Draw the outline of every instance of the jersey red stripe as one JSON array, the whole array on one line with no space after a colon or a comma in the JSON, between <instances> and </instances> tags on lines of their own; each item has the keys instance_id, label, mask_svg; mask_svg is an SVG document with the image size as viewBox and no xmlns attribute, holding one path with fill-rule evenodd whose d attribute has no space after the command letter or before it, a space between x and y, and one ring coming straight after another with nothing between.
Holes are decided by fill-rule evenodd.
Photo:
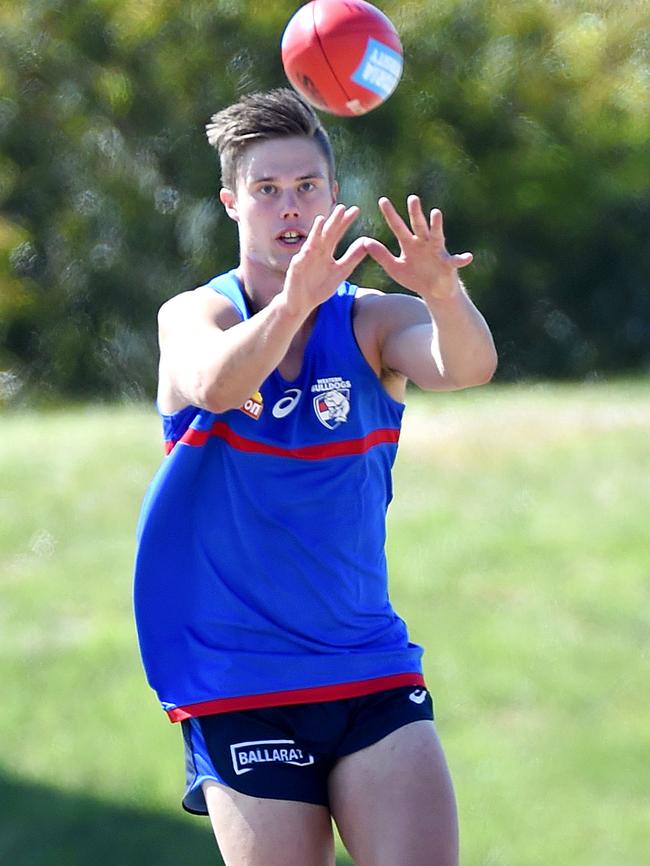
<instances>
[{"instance_id":1,"label":"jersey red stripe","mask_svg":"<svg viewBox=\"0 0 650 866\"><path fill-rule=\"evenodd\" d=\"M402 686L426 687L423 676L418 673L402 673L356 682L286 691L219 699L179 707L166 711L171 722L178 722L188 718L234 711L289 705L321 702L362 696Z\"/></svg>"},{"instance_id":2,"label":"jersey red stripe","mask_svg":"<svg viewBox=\"0 0 650 866\"><path fill-rule=\"evenodd\" d=\"M246 452L307 460L316 460L331 457L361 454L378 444L393 444L399 441L400 430L396 428L381 428L373 431L361 438L316 445L309 445L291 449L249 439L236 433L223 421L218 421L208 430L188 429L179 441L184 444L196 447L204 446L210 436L217 436L235 449Z\"/></svg>"}]
</instances>

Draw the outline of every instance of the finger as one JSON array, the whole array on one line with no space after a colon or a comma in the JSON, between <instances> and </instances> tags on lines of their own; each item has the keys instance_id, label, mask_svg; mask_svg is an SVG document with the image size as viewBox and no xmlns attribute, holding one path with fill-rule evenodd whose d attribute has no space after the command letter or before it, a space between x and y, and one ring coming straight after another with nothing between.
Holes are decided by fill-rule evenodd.
<instances>
[{"instance_id":1,"label":"finger","mask_svg":"<svg viewBox=\"0 0 650 866\"><path fill-rule=\"evenodd\" d=\"M399 242L401 247L412 239L413 235L400 216L391 201L385 197L381 197L378 203L383 216L387 224Z\"/></svg>"},{"instance_id":2,"label":"finger","mask_svg":"<svg viewBox=\"0 0 650 866\"><path fill-rule=\"evenodd\" d=\"M467 252L451 256L451 262L455 268L462 268L472 263L474 257L471 252Z\"/></svg>"},{"instance_id":3,"label":"finger","mask_svg":"<svg viewBox=\"0 0 650 866\"><path fill-rule=\"evenodd\" d=\"M353 241L344 254L338 259L336 263L340 271L340 280L346 279L367 255L365 244L367 238L361 237Z\"/></svg>"},{"instance_id":4,"label":"finger","mask_svg":"<svg viewBox=\"0 0 650 866\"><path fill-rule=\"evenodd\" d=\"M440 241L444 247L445 242L443 220L443 215L440 209L435 208L430 211L429 223L430 229L430 235Z\"/></svg>"},{"instance_id":5,"label":"finger","mask_svg":"<svg viewBox=\"0 0 650 866\"><path fill-rule=\"evenodd\" d=\"M329 214L322 215L321 236L324 236L330 230L331 226L335 225L339 222L345 207L341 205L336 205Z\"/></svg>"},{"instance_id":6,"label":"finger","mask_svg":"<svg viewBox=\"0 0 650 866\"><path fill-rule=\"evenodd\" d=\"M380 242L375 239L366 238L365 248L367 253L391 278L395 279L396 267L398 263L398 259Z\"/></svg>"},{"instance_id":7,"label":"finger","mask_svg":"<svg viewBox=\"0 0 650 866\"><path fill-rule=\"evenodd\" d=\"M325 224L323 232L323 237L334 247L341 239L352 223L356 220L359 215L360 211L357 206L352 206L347 208L343 205L337 205Z\"/></svg>"},{"instance_id":8,"label":"finger","mask_svg":"<svg viewBox=\"0 0 650 866\"><path fill-rule=\"evenodd\" d=\"M326 217L320 214L316 216L308 233L306 241L307 242L313 241L319 238L322 234L324 223L325 225Z\"/></svg>"},{"instance_id":9,"label":"finger","mask_svg":"<svg viewBox=\"0 0 650 866\"><path fill-rule=\"evenodd\" d=\"M441 231L443 230L443 218L442 211L438 208L433 208L430 212L430 230Z\"/></svg>"},{"instance_id":10,"label":"finger","mask_svg":"<svg viewBox=\"0 0 650 866\"><path fill-rule=\"evenodd\" d=\"M349 217L350 213L357 215L359 211L357 206L347 207L342 204L337 204L332 210L326 220L326 225L328 229L331 226L339 224L342 221Z\"/></svg>"},{"instance_id":11,"label":"finger","mask_svg":"<svg viewBox=\"0 0 650 866\"><path fill-rule=\"evenodd\" d=\"M416 236L427 239L430 234L429 226L424 215L420 199L417 195L410 195L407 199L407 207L413 232Z\"/></svg>"},{"instance_id":12,"label":"finger","mask_svg":"<svg viewBox=\"0 0 650 866\"><path fill-rule=\"evenodd\" d=\"M339 230L344 233L358 217L360 213L360 209L356 206L351 206L344 209L340 218L339 225Z\"/></svg>"},{"instance_id":13,"label":"finger","mask_svg":"<svg viewBox=\"0 0 650 866\"><path fill-rule=\"evenodd\" d=\"M346 209L344 205L336 205L329 215L320 214L316 216L306 240L305 246L311 249L318 245L324 243L329 246L332 252L345 231L339 233L338 228L345 213Z\"/></svg>"},{"instance_id":14,"label":"finger","mask_svg":"<svg viewBox=\"0 0 650 866\"><path fill-rule=\"evenodd\" d=\"M332 209L326 219L327 224L331 224L340 220L346 209L345 205L338 203Z\"/></svg>"}]
</instances>

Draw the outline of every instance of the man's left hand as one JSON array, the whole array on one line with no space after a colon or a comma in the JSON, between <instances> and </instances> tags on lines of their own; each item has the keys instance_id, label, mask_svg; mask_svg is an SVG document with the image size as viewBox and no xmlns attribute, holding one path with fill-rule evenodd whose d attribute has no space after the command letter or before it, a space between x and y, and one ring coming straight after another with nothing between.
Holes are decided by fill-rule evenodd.
<instances>
[{"instance_id":1,"label":"man's left hand","mask_svg":"<svg viewBox=\"0 0 650 866\"><path fill-rule=\"evenodd\" d=\"M442 213L438 208L431 210L428 222L423 212L420 197L411 194L407 200L410 227L405 222L387 197L379 198L379 207L389 227L400 245L400 256L395 256L381 243L374 239L367 239L365 245L366 252L377 262L393 281L416 293L426 301L438 301L450 298L462 290L457 270L472 263L473 256L469 251L455 256L448 253L445 242Z\"/></svg>"}]
</instances>

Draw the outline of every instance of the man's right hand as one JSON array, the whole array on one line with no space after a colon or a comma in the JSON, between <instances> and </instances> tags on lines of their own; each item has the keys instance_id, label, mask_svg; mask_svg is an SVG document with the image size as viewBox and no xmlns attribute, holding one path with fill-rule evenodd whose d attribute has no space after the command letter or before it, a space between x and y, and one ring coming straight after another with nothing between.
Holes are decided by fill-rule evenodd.
<instances>
[{"instance_id":1,"label":"man's right hand","mask_svg":"<svg viewBox=\"0 0 650 866\"><path fill-rule=\"evenodd\" d=\"M321 215L316 217L302 249L292 259L285 278L283 291L289 314L297 316L305 316L322 303L331 297L341 283L348 278L366 255L366 238L357 238L339 259L334 258L336 247L359 214L359 208L355 206L347 208L339 203L327 218Z\"/></svg>"}]
</instances>

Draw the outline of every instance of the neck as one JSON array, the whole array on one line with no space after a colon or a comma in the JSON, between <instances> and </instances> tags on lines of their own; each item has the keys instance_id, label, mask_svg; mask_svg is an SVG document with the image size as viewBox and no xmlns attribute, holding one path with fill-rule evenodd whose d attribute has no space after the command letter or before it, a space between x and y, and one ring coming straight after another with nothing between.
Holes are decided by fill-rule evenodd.
<instances>
[{"instance_id":1,"label":"neck","mask_svg":"<svg viewBox=\"0 0 650 866\"><path fill-rule=\"evenodd\" d=\"M237 276L243 288L249 308L249 312L253 315L267 306L273 298L282 291L286 274L285 272L271 270L254 262L242 260L236 271ZM300 327L293 338L292 343L299 347L304 345L312 329L318 310L314 309Z\"/></svg>"},{"instance_id":2,"label":"neck","mask_svg":"<svg viewBox=\"0 0 650 866\"><path fill-rule=\"evenodd\" d=\"M281 292L283 288L286 272L271 269L253 261L242 259L236 271L238 277L243 286L253 312L257 312L267 306L273 298Z\"/></svg>"}]
</instances>

